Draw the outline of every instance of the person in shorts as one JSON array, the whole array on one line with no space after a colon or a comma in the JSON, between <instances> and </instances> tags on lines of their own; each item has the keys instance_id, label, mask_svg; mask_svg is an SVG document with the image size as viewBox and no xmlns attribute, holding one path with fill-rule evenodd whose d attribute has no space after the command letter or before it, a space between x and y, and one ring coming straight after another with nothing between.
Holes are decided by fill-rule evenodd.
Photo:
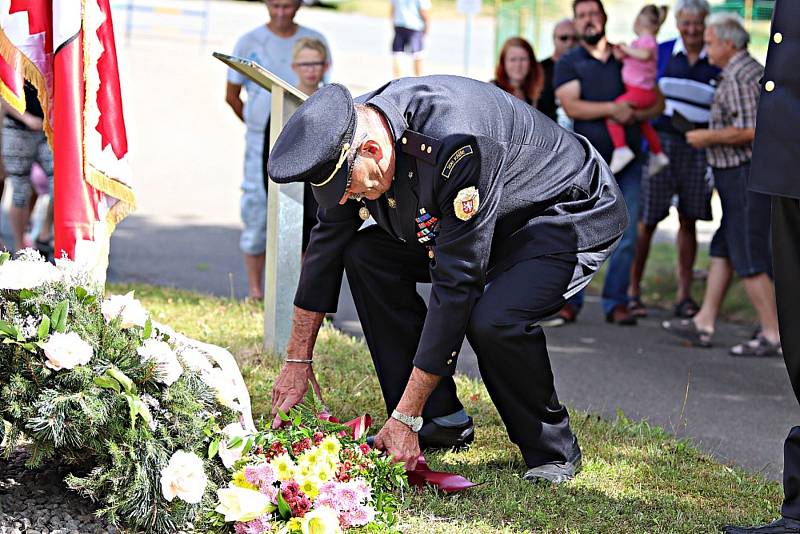
<instances>
[{"instance_id":1,"label":"person in shorts","mask_svg":"<svg viewBox=\"0 0 800 534\"><path fill-rule=\"evenodd\" d=\"M403 54L410 54L413 60L414 76L421 76L422 72L424 52L424 40L429 28L429 11L431 7L431 0L392 0L391 17L393 21L395 34L392 44L392 51L394 56L393 65L393 73L395 78L399 78L401 70L401 58Z\"/></svg>"}]
</instances>

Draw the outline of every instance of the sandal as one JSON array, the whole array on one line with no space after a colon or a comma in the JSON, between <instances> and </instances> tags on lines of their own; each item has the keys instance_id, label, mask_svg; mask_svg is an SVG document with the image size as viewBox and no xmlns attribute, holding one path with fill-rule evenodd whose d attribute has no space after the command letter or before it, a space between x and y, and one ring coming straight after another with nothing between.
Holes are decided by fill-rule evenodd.
<instances>
[{"instance_id":1,"label":"sandal","mask_svg":"<svg viewBox=\"0 0 800 534\"><path fill-rule=\"evenodd\" d=\"M629 297L628 306L628 310L633 316L642 318L647 316L647 309L639 296Z\"/></svg>"},{"instance_id":2,"label":"sandal","mask_svg":"<svg viewBox=\"0 0 800 534\"><path fill-rule=\"evenodd\" d=\"M708 348L712 347L712 333L706 330L699 329L691 318L672 321L662 321L662 328L675 334L689 341L694 346Z\"/></svg>"},{"instance_id":3,"label":"sandal","mask_svg":"<svg viewBox=\"0 0 800 534\"><path fill-rule=\"evenodd\" d=\"M693 317L698 313L700 308L698 304L690 297L684 299L677 303L674 307L674 315L679 318L688 319Z\"/></svg>"},{"instance_id":4,"label":"sandal","mask_svg":"<svg viewBox=\"0 0 800 534\"><path fill-rule=\"evenodd\" d=\"M750 340L736 345L730 348L729 352L731 356L746 357L765 357L778 356L782 355L782 348L780 342L774 343L770 341L762 335L759 335L755 338Z\"/></svg>"}]
</instances>

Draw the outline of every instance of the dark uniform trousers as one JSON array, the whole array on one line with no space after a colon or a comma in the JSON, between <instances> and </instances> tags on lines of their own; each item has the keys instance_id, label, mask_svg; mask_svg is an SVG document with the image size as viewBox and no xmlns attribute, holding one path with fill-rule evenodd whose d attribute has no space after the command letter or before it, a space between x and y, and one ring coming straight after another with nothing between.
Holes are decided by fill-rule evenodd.
<instances>
[{"instance_id":1,"label":"dark uniform trousers","mask_svg":"<svg viewBox=\"0 0 800 534\"><path fill-rule=\"evenodd\" d=\"M553 377L543 331L535 322L557 310L564 304L563 296L573 277L577 261L575 253L529 259L517 263L501 273L492 273L472 312L466 334L477 355L482 377L512 441L518 445L528 466L535 466L552 461L565 461L572 447L573 438L566 408L560 404L554 388ZM344 264L350 287L381 386L388 412L396 407L408 382L426 314L425 302L416 290L416 284L430 282L426 249L416 243L407 244L395 239L376 225L358 232L345 249ZM444 376L422 411L425 419L446 415L462 409L453 378Z\"/></svg>"},{"instance_id":2,"label":"dark uniform trousers","mask_svg":"<svg viewBox=\"0 0 800 534\"><path fill-rule=\"evenodd\" d=\"M800 314L800 238L800 200L792 198L773 196L772 203L773 259L774 263L776 297L781 338L785 362L792 386L799 403L800 401L800 332L795 323ZM784 446L784 488L785 498L782 508L782 516L800 520L800 426L796 426L791 429Z\"/></svg>"}]
</instances>

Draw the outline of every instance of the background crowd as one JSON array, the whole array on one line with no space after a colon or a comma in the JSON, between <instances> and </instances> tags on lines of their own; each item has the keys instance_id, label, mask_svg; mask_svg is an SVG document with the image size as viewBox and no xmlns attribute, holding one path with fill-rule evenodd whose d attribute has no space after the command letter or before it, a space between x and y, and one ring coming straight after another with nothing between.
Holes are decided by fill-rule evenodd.
<instances>
[{"instance_id":1,"label":"background crowd","mask_svg":"<svg viewBox=\"0 0 800 534\"><path fill-rule=\"evenodd\" d=\"M676 320L663 322L663 327L704 348L712 345L718 311L734 274L740 277L760 323L752 338L729 348L732 355L776 355L781 352L772 286L767 197L746 189L762 66L747 52L749 35L735 14L712 14L707 0L678 0L671 6L644 5L631 22L637 38L630 43L610 43L605 32L608 19L602 0L574 0L572 17L560 21L553 27L553 54L539 62L531 44L522 37L510 37L501 48L492 83L532 106L562 126L586 137L611 167L622 190L631 222L606 269L602 293L602 306L608 323L630 327L648 313L640 291L652 240L658 225L675 207L680 224L677 235L677 298L673 309ZM269 112L269 93L231 71L225 99L247 128L241 215L244 225L240 245L245 258L251 297L261 299L264 273L266 190L263 170L268 150L265 133ZM238 39L233 54L253 59L309 94L326 81L332 59L324 36L294 22L301 0L266 0L270 20ZM430 0L391 0L393 76L401 76L407 55L414 75L424 75L425 37L430 27ZM715 189L722 204L722 219L709 248L711 259L704 301L697 303L691 293L698 248L696 222L712 220L711 199ZM577 322L584 301L582 293L572 297L559 313L543 322L548 327ZM672 18L680 36L658 43L658 30ZM315 205L312 200L305 205L304 245L314 221ZM243 87L247 95L246 104L241 97Z\"/></svg>"}]
</instances>

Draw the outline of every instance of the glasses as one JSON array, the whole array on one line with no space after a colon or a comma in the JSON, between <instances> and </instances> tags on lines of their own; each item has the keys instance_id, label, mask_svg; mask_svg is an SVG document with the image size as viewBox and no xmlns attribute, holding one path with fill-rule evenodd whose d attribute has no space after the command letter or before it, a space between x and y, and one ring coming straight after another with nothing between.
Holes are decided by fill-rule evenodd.
<instances>
[{"instance_id":1,"label":"glasses","mask_svg":"<svg viewBox=\"0 0 800 534\"><path fill-rule=\"evenodd\" d=\"M572 42L577 41L577 36L575 35L560 35L556 37L559 41L563 42L572 41Z\"/></svg>"},{"instance_id":2,"label":"glasses","mask_svg":"<svg viewBox=\"0 0 800 534\"><path fill-rule=\"evenodd\" d=\"M325 62L321 61L319 62L305 62L295 63L292 65L298 68L304 68L313 69L320 68L324 67L325 63Z\"/></svg>"}]
</instances>

